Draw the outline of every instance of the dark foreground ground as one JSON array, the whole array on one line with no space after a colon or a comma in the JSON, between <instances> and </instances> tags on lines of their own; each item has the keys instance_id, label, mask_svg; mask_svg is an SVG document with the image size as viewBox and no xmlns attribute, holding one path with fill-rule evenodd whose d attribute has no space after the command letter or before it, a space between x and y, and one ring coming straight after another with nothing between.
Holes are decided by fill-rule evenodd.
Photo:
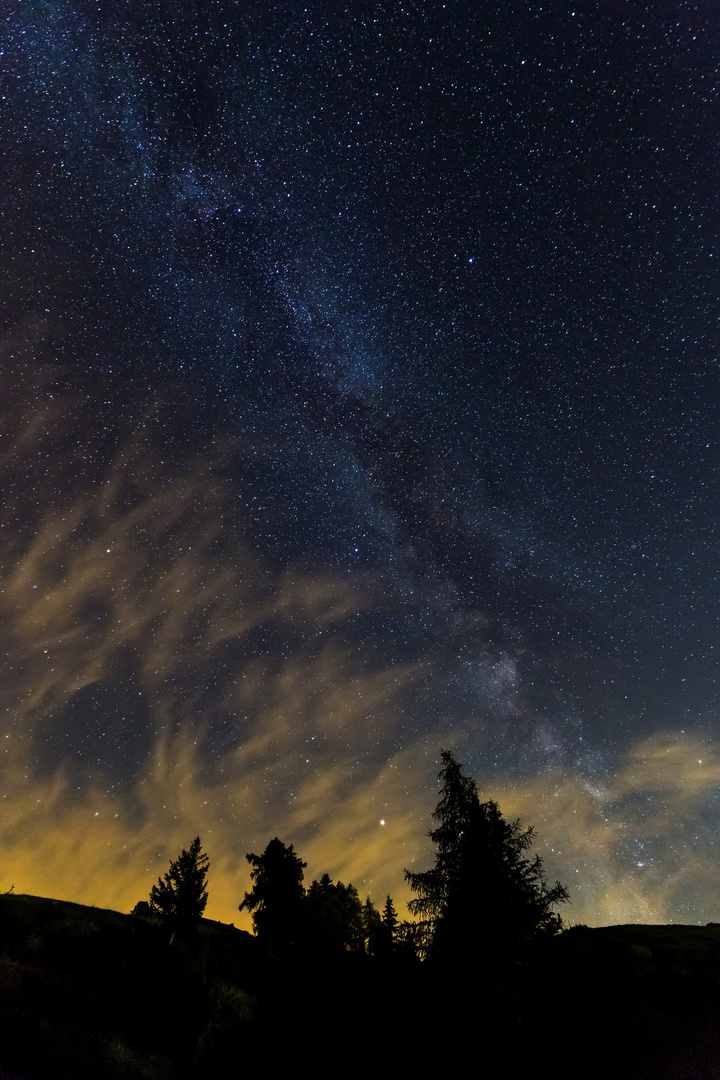
<instances>
[{"instance_id":1,"label":"dark foreground ground","mask_svg":"<svg viewBox=\"0 0 720 1080\"><path fill-rule=\"evenodd\" d=\"M170 943L163 925L118 913L33 896L0 896L0 1080L194 1080L303 1070L340 1075L466 1075L468 1051L475 1077L576 1077L591 1080L717 1080L720 1076L720 927L631 926L570 930L546 945L531 961L500 979L467 965L453 971L346 954L321 957L309 954L288 963L266 954L248 933L205 920Z\"/></svg>"}]
</instances>

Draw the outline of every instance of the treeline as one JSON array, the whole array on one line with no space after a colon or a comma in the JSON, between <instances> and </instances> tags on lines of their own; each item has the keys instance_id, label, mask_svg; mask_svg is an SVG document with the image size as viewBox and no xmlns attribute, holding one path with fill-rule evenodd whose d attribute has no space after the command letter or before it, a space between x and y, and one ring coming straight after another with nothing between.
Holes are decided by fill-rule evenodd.
<instances>
[{"instance_id":1,"label":"treeline","mask_svg":"<svg viewBox=\"0 0 720 1080\"><path fill-rule=\"evenodd\" d=\"M305 864L294 851L275 836L262 854L248 853L246 857L251 866L252 889L246 893L238 909L250 911L257 939L269 949L283 954L302 947L325 952L338 951L364 953L373 956L387 956L394 952L417 953L417 927L415 923L399 920L391 896L387 896L382 912L377 909L368 895L363 903L354 885L332 880L327 872L304 888ZM148 900L139 902L131 913L137 916L162 918L171 928L173 938L177 929L188 926L203 915L208 899L206 880L209 869L209 858L202 850L200 837L196 837L152 888Z\"/></svg>"},{"instance_id":2,"label":"treeline","mask_svg":"<svg viewBox=\"0 0 720 1080\"><path fill-rule=\"evenodd\" d=\"M326 872L305 890L303 880L306 865L294 851L292 844L288 847L277 837L270 841L262 855L250 853L245 857L252 866L251 877L254 883L239 906L252 914L253 926L258 939L275 950L290 950L301 944L324 951L342 950L373 955L388 954L397 943L398 917L389 894L382 915L368 896L363 904L354 885L334 882Z\"/></svg>"},{"instance_id":3,"label":"treeline","mask_svg":"<svg viewBox=\"0 0 720 1080\"><path fill-rule=\"evenodd\" d=\"M442 751L440 800L434 814L437 825L429 834L436 848L435 865L423 873L405 870L405 877L415 895L408 905L414 921L400 920L389 894L380 912L369 897L362 901L355 887L324 875L304 888L306 865L292 847L273 837L262 854L247 853L253 884L238 907L251 913L255 935L268 948L283 955L299 950L356 952L378 957L398 955L442 962L482 959L485 965L519 959L532 943L560 932L563 923L555 908L569 899L566 888L558 882L548 885L540 857L527 854L535 837L533 828L522 830L518 821L507 822L494 801L480 802L474 780L467 776L450 752ZM133 910L134 915L159 917L171 924L171 940L178 928L202 917L208 898L206 881L210 863L198 836L151 889L148 901L141 901Z\"/></svg>"}]
</instances>

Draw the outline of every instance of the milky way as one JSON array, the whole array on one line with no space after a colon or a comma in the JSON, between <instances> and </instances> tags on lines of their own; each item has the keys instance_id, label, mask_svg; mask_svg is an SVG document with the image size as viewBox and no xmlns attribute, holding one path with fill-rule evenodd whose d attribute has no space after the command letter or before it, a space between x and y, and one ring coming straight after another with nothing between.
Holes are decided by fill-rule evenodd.
<instances>
[{"instance_id":1,"label":"milky way","mask_svg":"<svg viewBox=\"0 0 720 1080\"><path fill-rule=\"evenodd\" d=\"M0 421L4 772L0 886L128 910L198 832L211 859L209 914L230 921L249 881L244 856L277 834L301 854L312 877L327 871L375 899L406 899L402 867L427 865L440 747L450 748L506 814L535 825L548 871L571 889L571 921L704 921L717 918L719 739L717 731L718 400L717 377L717 23L712 4L346 4L179 2L19 3L4 17L1 259L4 321Z\"/></svg>"}]
</instances>

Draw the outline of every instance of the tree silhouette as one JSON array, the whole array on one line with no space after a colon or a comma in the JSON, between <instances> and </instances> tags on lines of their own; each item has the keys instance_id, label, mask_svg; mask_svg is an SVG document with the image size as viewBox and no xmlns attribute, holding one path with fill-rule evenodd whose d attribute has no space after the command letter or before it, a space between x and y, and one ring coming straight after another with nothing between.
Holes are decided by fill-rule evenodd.
<instances>
[{"instance_id":1,"label":"tree silhouette","mask_svg":"<svg viewBox=\"0 0 720 1080\"><path fill-rule=\"evenodd\" d=\"M362 910L366 950L369 955L375 955L382 952L384 943L385 931L380 914L368 895Z\"/></svg>"},{"instance_id":2,"label":"tree silhouette","mask_svg":"<svg viewBox=\"0 0 720 1080\"><path fill-rule=\"evenodd\" d=\"M356 889L352 884L345 885L341 882L334 883L326 872L319 880L314 880L307 892L306 907L310 937L316 947L331 950L363 951L365 939L364 909Z\"/></svg>"},{"instance_id":3,"label":"tree silhouette","mask_svg":"<svg viewBox=\"0 0 720 1080\"><path fill-rule=\"evenodd\" d=\"M474 781L466 776L450 752L442 751L441 797L434 815L439 825L429 834L437 848L435 866L426 872L405 872L406 879L417 896L408 904L412 914L420 917L431 957L441 958L475 957L486 961L508 959L529 942L541 936L557 933L563 923L553 907L568 900L567 890L558 882L548 888L539 855L531 860L524 855L534 841L534 829L521 830L519 822L507 822L494 801L480 803Z\"/></svg>"},{"instance_id":4,"label":"tree silhouette","mask_svg":"<svg viewBox=\"0 0 720 1080\"><path fill-rule=\"evenodd\" d=\"M254 884L250 892L246 892L238 909L251 911L255 934L268 947L281 948L297 944L301 936L304 910L303 905L305 893L303 882L305 864L295 853L292 844L288 847L276 837L268 843L263 855L248 853L245 858L254 867L250 874Z\"/></svg>"},{"instance_id":5,"label":"tree silhouette","mask_svg":"<svg viewBox=\"0 0 720 1080\"><path fill-rule=\"evenodd\" d=\"M398 918L391 899L388 893L382 914L374 910L375 914L373 921L373 930L372 935L369 939L369 952L377 957L388 958L394 951L396 940L396 931L398 924Z\"/></svg>"},{"instance_id":6,"label":"tree silhouette","mask_svg":"<svg viewBox=\"0 0 720 1080\"><path fill-rule=\"evenodd\" d=\"M392 952L404 962L417 962L427 954L427 939L426 924L401 920L394 929Z\"/></svg>"},{"instance_id":7,"label":"tree silhouette","mask_svg":"<svg viewBox=\"0 0 720 1080\"><path fill-rule=\"evenodd\" d=\"M397 942L397 930L398 924L397 913L393 905L390 893L387 894L380 919L380 926L376 936L376 946L375 950L376 956L389 957L394 953Z\"/></svg>"},{"instance_id":8,"label":"tree silhouette","mask_svg":"<svg viewBox=\"0 0 720 1080\"><path fill-rule=\"evenodd\" d=\"M177 860L171 863L169 871L151 889L149 901L149 909L151 913L176 921L194 920L201 917L207 903L208 895L205 883L209 867L209 857L202 852L200 838L196 836L187 852L184 848Z\"/></svg>"},{"instance_id":9,"label":"tree silhouette","mask_svg":"<svg viewBox=\"0 0 720 1080\"><path fill-rule=\"evenodd\" d=\"M382 915L382 924L389 932L391 940L398 924L398 917L391 898L388 893Z\"/></svg>"}]
</instances>

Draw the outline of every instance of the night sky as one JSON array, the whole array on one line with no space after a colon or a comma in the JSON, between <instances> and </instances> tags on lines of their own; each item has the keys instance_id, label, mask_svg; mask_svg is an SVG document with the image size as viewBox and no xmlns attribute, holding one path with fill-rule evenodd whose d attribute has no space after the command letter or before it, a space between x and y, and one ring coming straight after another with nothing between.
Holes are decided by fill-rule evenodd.
<instances>
[{"instance_id":1,"label":"night sky","mask_svg":"<svg viewBox=\"0 0 720 1080\"><path fill-rule=\"evenodd\" d=\"M720 919L720 731L718 725L719 408L717 315L719 10L714 0L599 0L568 3L207 0L15 0L2 6L0 505L2 785L0 887L129 910L197 833L211 859L209 916L245 925L236 908L251 880L244 856L278 835L308 862L307 881L327 871L382 904L388 890L404 914L403 868L426 869L441 747L450 749L507 816L535 825L547 872L571 890L570 922L694 922Z\"/></svg>"}]
</instances>

